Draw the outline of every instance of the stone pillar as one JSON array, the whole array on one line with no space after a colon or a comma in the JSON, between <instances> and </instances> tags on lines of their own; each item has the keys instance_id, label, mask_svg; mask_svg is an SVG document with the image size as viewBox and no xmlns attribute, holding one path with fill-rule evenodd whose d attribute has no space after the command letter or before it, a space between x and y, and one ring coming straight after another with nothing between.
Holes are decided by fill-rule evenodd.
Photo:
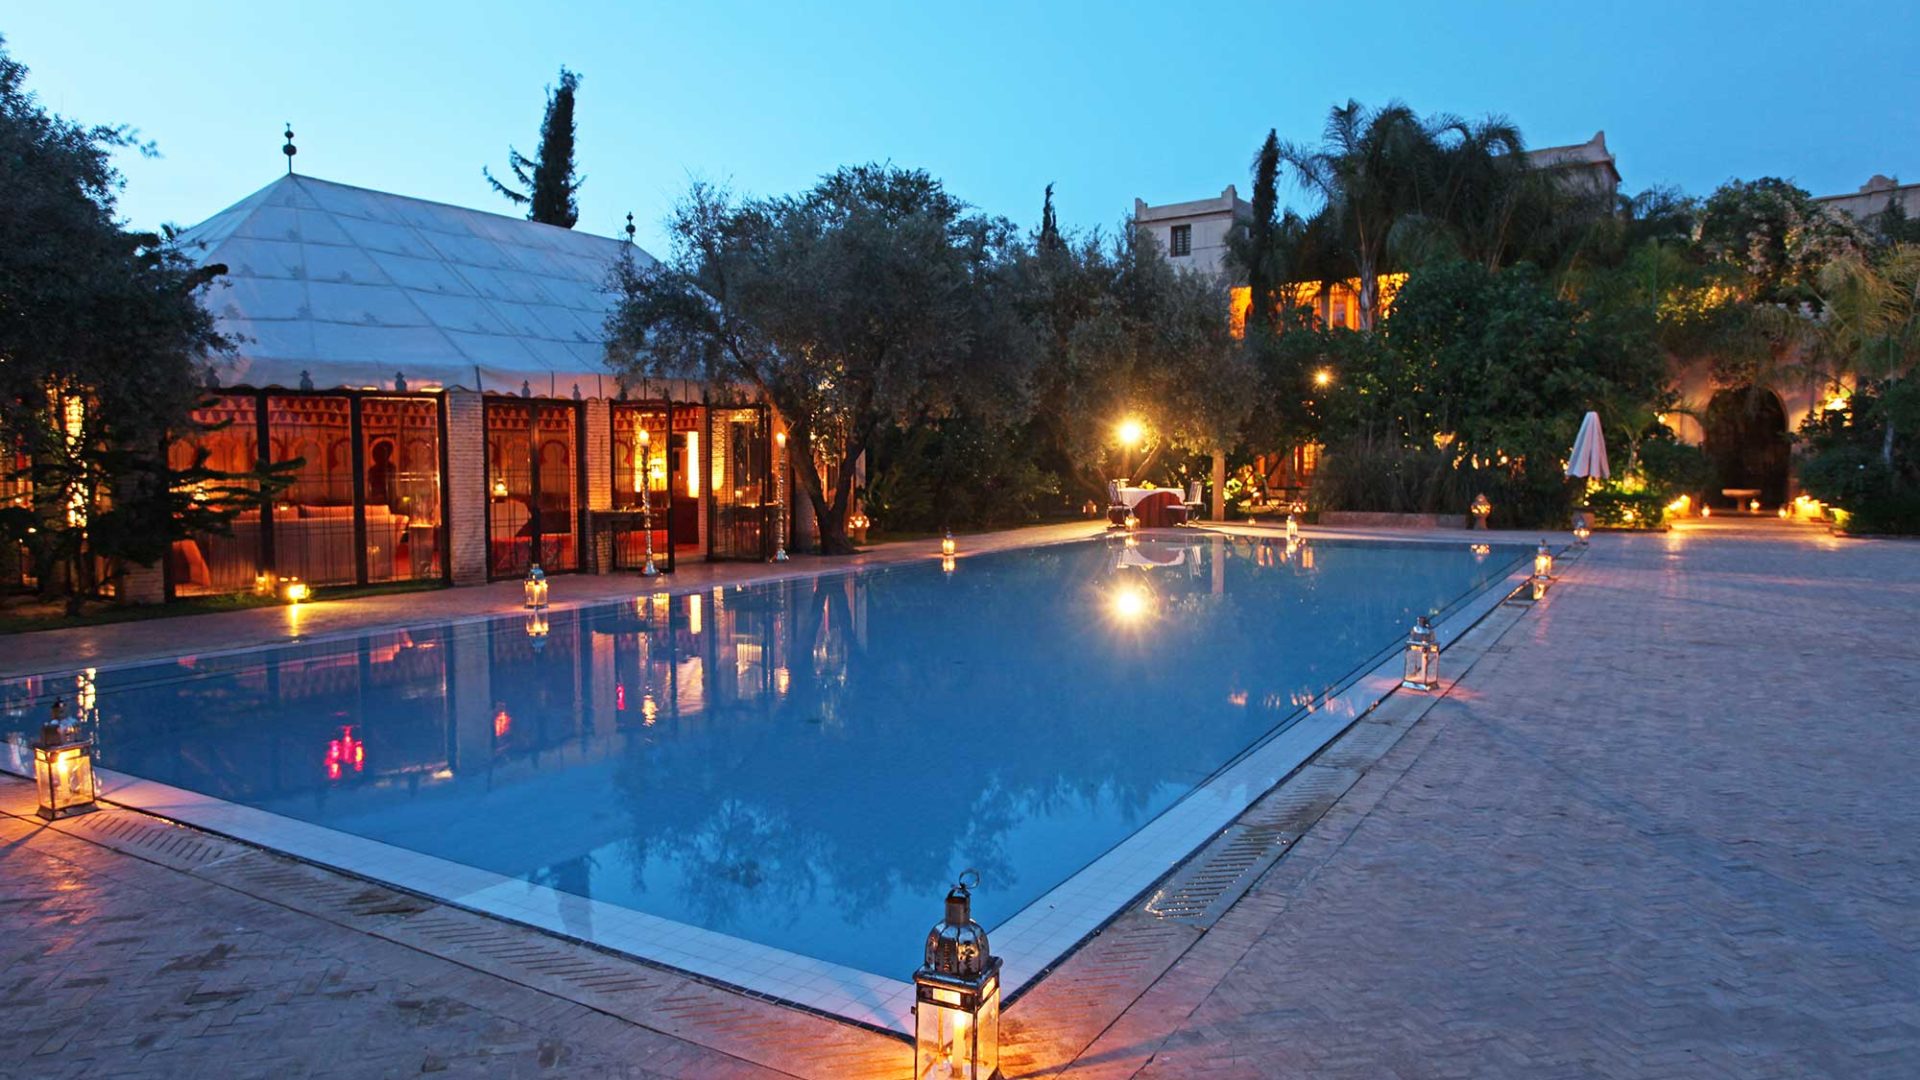
<instances>
[{"instance_id":1,"label":"stone pillar","mask_svg":"<svg viewBox=\"0 0 1920 1080\"><path fill-rule=\"evenodd\" d=\"M451 574L454 584L483 584L487 578L486 502L489 496L489 479L486 473L486 443L483 396L478 392L454 389L446 392L448 475L442 479L448 494L449 518L447 525Z\"/></svg>"},{"instance_id":2,"label":"stone pillar","mask_svg":"<svg viewBox=\"0 0 1920 1080\"><path fill-rule=\"evenodd\" d=\"M149 566L128 562L124 566L117 590L118 603L132 605L148 605L164 603L165 598L165 578L163 565L159 563Z\"/></svg>"},{"instance_id":3,"label":"stone pillar","mask_svg":"<svg viewBox=\"0 0 1920 1080\"><path fill-rule=\"evenodd\" d=\"M1225 492L1227 477L1227 455L1225 449L1217 449L1212 455L1211 481L1212 485L1211 510L1210 516L1212 521L1221 522L1226 521Z\"/></svg>"},{"instance_id":4,"label":"stone pillar","mask_svg":"<svg viewBox=\"0 0 1920 1080\"><path fill-rule=\"evenodd\" d=\"M610 510L612 506L612 438L610 403L604 399L593 399L586 402L584 408L585 436L586 504L590 531L583 549L586 555L582 570L603 575L610 572L612 561L611 536L598 529L591 529L595 512Z\"/></svg>"}]
</instances>

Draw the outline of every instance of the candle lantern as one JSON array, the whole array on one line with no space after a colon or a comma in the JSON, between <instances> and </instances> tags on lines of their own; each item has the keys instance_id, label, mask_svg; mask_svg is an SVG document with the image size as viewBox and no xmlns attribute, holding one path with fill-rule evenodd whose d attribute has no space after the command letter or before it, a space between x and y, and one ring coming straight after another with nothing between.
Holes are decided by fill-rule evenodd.
<instances>
[{"instance_id":1,"label":"candle lantern","mask_svg":"<svg viewBox=\"0 0 1920 1080\"><path fill-rule=\"evenodd\" d=\"M1286 536L1289 541L1297 541L1299 537L1299 527L1297 519L1295 515L1290 513L1287 518L1286 523Z\"/></svg>"},{"instance_id":2,"label":"candle lantern","mask_svg":"<svg viewBox=\"0 0 1920 1080\"><path fill-rule=\"evenodd\" d=\"M1587 510L1583 508L1575 511L1572 516L1572 530L1577 544L1583 547L1587 545L1591 532L1590 516Z\"/></svg>"},{"instance_id":3,"label":"candle lantern","mask_svg":"<svg viewBox=\"0 0 1920 1080\"><path fill-rule=\"evenodd\" d=\"M957 550L957 545L954 537L949 529L945 534L941 544L941 554L945 556L952 556L956 554Z\"/></svg>"},{"instance_id":4,"label":"candle lantern","mask_svg":"<svg viewBox=\"0 0 1920 1080\"><path fill-rule=\"evenodd\" d=\"M642 524L644 535L645 561L641 572L644 577L658 576L659 572L655 558L651 500L652 472L651 435L643 420L636 434L637 443L636 482L642 496Z\"/></svg>"},{"instance_id":5,"label":"candle lantern","mask_svg":"<svg viewBox=\"0 0 1920 1080\"><path fill-rule=\"evenodd\" d=\"M1484 493L1479 493L1472 502L1470 508L1474 523L1474 528L1483 530L1488 527L1487 522L1492 510L1492 504Z\"/></svg>"},{"instance_id":6,"label":"candle lantern","mask_svg":"<svg viewBox=\"0 0 1920 1080\"><path fill-rule=\"evenodd\" d=\"M1125 517L1123 521L1124 528L1130 532L1135 530L1139 527L1140 521L1137 515L1130 510Z\"/></svg>"},{"instance_id":7,"label":"candle lantern","mask_svg":"<svg viewBox=\"0 0 1920 1080\"><path fill-rule=\"evenodd\" d=\"M857 510L848 518L847 527L850 537L857 543L864 545L867 541L868 532L871 526L870 518L862 511Z\"/></svg>"},{"instance_id":8,"label":"candle lantern","mask_svg":"<svg viewBox=\"0 0 1920 1080\"><path fill-rule=\"evenodd\" d=\"M93 740L65 722L64 701L56 700L34 746L34 775L39 815L48 821L88 812L94 809L97 796L92 757L94 748Z\"/></svg>"},{"instance_id":9,"label":"candle lantern","mask_svg":"<svg viewBox=\"0 0 1920 1080\"><path fill-rule=\"evenodd\" d=\"M539 563L533 563L524 581L525 608L534 609L546 608L548 602L548 582L543 570Z\"/></svg>"},{"instance_id":10,"label":"candle lantern","mask_svg":"<svg viewBox=\"0 0 1920 1080\"><path fill-rule=\"evenodd\" d=\"M1420 615L1417 619L1408 639L1405 657L1405 670L1401 687L1411 690L1432 691L1439 687L1438 665L1439 649L1435 633L1428 616Z\"/></svg>"},{"instance_id":11,"label":"candle lantern","mask_svg":"<svg viewBox=\"0 0 1920 1080\"><path fill-rule=\"evenodd\" d=\"M969 869L947 895L945 917L927 935L923 965L915 974L915 1080L1000 1080L998 1056L1001 960L991 955L986 930L971 918L969 877L976 887L979 874Z\"/></svg>"},{"instance_id":12,"label":"candle lantern","mask_svg":"<svg viewBox=\"0 0 1920 1080\"><path fill-rule=\"evenodd\" d=\"M1533 565L1533 581L1543 584L1551 582L1554 558L1546 542L1542 540L1535 553Z\"/></svg>"},{"instance_id":13,"label":"candle lantern","mask_svg":"<svg viewBox=\"0 0 1920 1080\"><path fill-rule=\"evenodd\" d=\"M281 601L296 605L310 598L311 591L308 585L295 576L280 577L275 587L276 594Z\"/></svg>"}]
</instances>

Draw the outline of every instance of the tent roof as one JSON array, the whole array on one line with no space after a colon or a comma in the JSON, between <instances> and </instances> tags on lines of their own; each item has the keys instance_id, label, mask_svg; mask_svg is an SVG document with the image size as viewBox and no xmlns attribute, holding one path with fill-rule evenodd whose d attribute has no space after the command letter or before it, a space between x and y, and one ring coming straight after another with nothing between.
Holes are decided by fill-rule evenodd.
<instances>
[{"instance_id":1,"label":"tent roof","mask_svg":"<svg viewBox=\"0 0 1920 1080\"><path fill-rule=\"evenodd\" d=\"M316 387L390 387L399 372L413 389L443 386L518 393L525 381L539 395L612 396L615 382L603 359L603 322L614 301L606 285L612 263L628 253L648 266L653 256L622 241L500 215L289 174L177 237L176 248L197 265L224 263L229 270L208 289L207 305L238 349L215 365L223 385L295 387L306 372Z\"/></svg>"}]
</instances>

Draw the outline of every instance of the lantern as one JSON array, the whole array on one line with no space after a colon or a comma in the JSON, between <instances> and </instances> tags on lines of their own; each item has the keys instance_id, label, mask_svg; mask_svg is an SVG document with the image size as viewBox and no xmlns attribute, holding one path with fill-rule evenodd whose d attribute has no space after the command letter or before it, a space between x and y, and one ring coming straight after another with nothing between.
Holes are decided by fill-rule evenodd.
<instances>
[{"instance_id":1,"label":"lantern","mask_svg":"<svg viewBox=\"0 0 1920 1080\"><path fill-rule=\"evenodd\" d=\"M527 617L526 631L534 652L543 652L550 629L548 618L544 606L532 611Z\"/></svg>"},{"instance_id":2,"label":"lantern","mask_svg":"<svg viewBox=\"0 0 1920 1080\"><path fill-rule=\"evenodd\" d=\"M51 705L49 718L34 745L34 776L39 816L50 821L94 810L97 796L92 758L94 747L92 738L82 734L74 727L63 724L65 717L63 701L57 700Z\"/></svg>"},{"instance_id":3,"label":"lantern","mask_svg":"<svg viewBox=\"0 0 1920 1080\"><path fill-rule=\"evenodd\" d=\"M1761 504L1757 497L1749 500L1748 508L1750 512L1758 513L1761 508Z\"/></svg>"},{"instance_id":4,"label":"lantern","mask_svg":"<svg viewBox=\"0 0 1920 1080\"><path fill-rule=\"evenodd\" d=\"M279 579L276 586L276 594L281 601L290 604L297 604L310 598L311 591L308 585L300 580L297 576L288 576Z\"/></svg>"},{"instance_id":5,"label":"lantern","mask_svg":"<svg viewBox=\"0 0 1920 1080\"><path fill-rule=\"evenodd\" d=\"M957 548L956 542L954 537L949 529L943 539L941 545L941 554L944 556L952 556L956 554Z\"/></svg>"},{"instance_id":6,"label":"lantern","mask_svg":"<svg viewBox=\"0 0 1920 1080\"><path fill-rule=\"evenodd\" d=\"M1429 617L1421 614L1417 619L1408 639L1405 657L1405 671L1401 687L1411 690L1432 691L1439 687L1438 667L1439 647Z\"/></svg>"},{"instance_id":7,"label":"lantern","mask_svg":"<svg viewBox=\"0 0 1920 1080\"><path fill-rule=\"evenodd\" d=\"M915 974L915 1080L998 1080L1001 1076L998 1059L1000 959L991 955L986 930L971 919L969 876L977 887L979 874L969 869L947 895L945 917L927 935L923 965Z\"/></svg>"},{"instance_id":8,"label":"lantern","mask_svg":"<svg viewBox=\"0 0 1920 1080\"><path fill-rule=\"evenodd\" d=\"M944 573L951 574L956 569L957 559L951 555L943 555L941 561L941 566Z\"/></svg>"},{"instance_id":9,"label":"lantern","mask_svg":"<svg viewBox=\"0 0 1920 1080\"><path fill-rule=\"evenodd\" d=\"M1534 558L1534 578L1542 580L1551 580L1554 559L1551 550L1543 539L1538 546Z\"/></svg>"},{"instance_id":10,"label":"lantern","mask_svg":"<svg viewBox=\"0 0 1920 1080\"><path fill-rule=\"evenodd\" d=\"M274 574L264 572L256 574L253 586L253 591L256 596L266 597L275 596L277 592L277 581Z\"/></svg>"},{"instance_id":11,"label":"lantern","mask_svg":"<svg viewBox=\"0 0 1920 1080\"><path fill-rule=\"evenodd\" d=\"M543 570L538 563L533 563L524 581L525 607L532 609L538 609L546 607L548 603L548 582Z\"/></svg>"},{"instance_id":12,"label":"lantern","mask_svg":"<svg viewBox=\"0 0 1920 1080\"><path fill-rule=\"evenodd\" d=\"M1296 516L1290 513L1286 521L1286 536L1289 541L1297 541L1299 537L1299 528Z\"/></svg>"},{"instance_id":13,"label":"lantern","mask_svg":"<svg viewBox=\"0 0 1920 1080\"><path fill-rule=\"evenodd\" d=\"M856 543L865 544L867 540L867 534L871 527L870 518L862 511L857 510L847 518L847 528L851 537Z\"/></svg>"},{"instance_id":14,"label":"lantern","mask_svg":"<svg viewBox=\"0 0 1920 1080\"><path fill-rule=\"evenodd\" d=\"M1590 517L1586 509L1575 510L1572 517L1573 533L1577 544L1583 547L1587 545L1591 534Z\"/></svg>"},{"instance_id":15,"label":"lantern","mask_svg":"<svg viewBox=\"0 0 1920 1080\"><path fill-rule=\"evenodd\" d=\"M1475 497L1470 506L1470 510L1474 520L1474 527L1478 529L1486 529L1488 519L1492 509L1492 505L1484 493L1480 493Z\"/></svg>"},{"instance_id":16,"label":"lantern","mask_svg":"<svg viewBox=\"0 0 1920 1080\"><path fill-rule=\"evenodd\" d=\"M1135 530L1139 527L1140 521L1137 515L1129 511L1125 517L1123 523L1125 529L1130 532Z\"/></svg>"}]
</instances>

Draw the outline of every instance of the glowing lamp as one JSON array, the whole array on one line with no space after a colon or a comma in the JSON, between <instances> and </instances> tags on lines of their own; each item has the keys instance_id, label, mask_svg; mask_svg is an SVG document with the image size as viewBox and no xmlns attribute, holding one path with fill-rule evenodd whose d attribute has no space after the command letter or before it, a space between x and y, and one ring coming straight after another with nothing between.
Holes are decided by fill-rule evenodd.
<instances>
[{"instance_id":1,"label":"glowing lamp","mask_svg":"<svg viewBox=\"0 0 1920 1080\"><path fill-rule=\"evenodd\" d=\"M1786 505L1782 505L1778 511L1778 517L1784 520L1789 519L1791 515L1789 507Z\"/></svg>"},{"instance_id":2,"label":"glowing lamp","mask_svg":"<svg viewBox=\"0 0 1920 1080\"><path fill-rule=\"evenodd\" d=\"M1700 516L1703 518L1707 518L1711 517L1711 507L1707 505L1702 505Z\"/></svg>"},{"instance_id":3,"label":"glowing lamp","mask_svg":"<svg viewBox=\"0 0 1920 1080\"><path fill-rule=\"evenodd\" d=\"M1547 544L1544 540L1538 545L1533 562L1533 581L1542 587L1551 582L1554 558Z\"/></svg>"},{"instance_id":4,"label":"glowing lamp","mask_svg":"<svg viewBox=\"0 0 1920 1080\"><path fill-rule=\"evenodd\" d=\"M1118 426L1117 434L1120 444L1127 447L1131 447L1140 443L1144 434L1142 426L1137 420L1130 419L1123 422Z\"/></svg>"},{"instance_id":5,"label":"glowing lamp","mask_svg":"<svg viewBox=\"0 0 1920 1080\"><path fill-rule=\"evenodd\" d=\"M949 529L945 534L941 544L941 554L944 556L952 556L956 554L957 550L957 545L954 537Z\"/></svg>"},{"instance_id":6,"label":"glowing lamp","mask_svg":"<svg viewBox=\"0 0 1920 1080\"><path fill-rule=\"evenodd\" d=\"M1434 630L1427 615L1420 615L1417 619L1408 639L1405 655L1405 670L1401 686L1406 689L1429 692L1437 689L1439 685L1438 668L1439 648Z\"/></svg>"},{"instance_id":7,"label":"glowing lamp","mask_svg":"<svg viewBox=\"0 0 1920 1080\"><path fill-rule=\"evenodd\" d=\"M546 644L550 629L547 613L543 606L532 611L527 617L526 631L531 645L535 652L542 652Z\"/></svg>"},{"instance_id":8,"label":"glowing lamp","mask_svg":"<svg viewBox=\"0 0 1920 1080\"><path fill-rule=\"evenodd\" d=\"M1286 521L1286 536L1289 541L1297 541L1299 537L1299 526L1296 516L1290 513Z\"/></svg>"},{"instance_id":9,"label":"glowing lamp","mask_svg":"<svg viewBox=\"0 0 1920 1080\"><path fill-rule=\"evenodd\" d=\"M1140 520L1137 515L1130 511L1125 517L1123 523L1126 530L1130 532L1136 530L1140 524Z\"/></svg>"},{"instance_id":10,"label":"glowing lamp","mask_svg":"<svg viewBox=\"0 0 1920 1080\"><path fill-rule=\"evenodd\" d=\"M277 597L284 603L296 605L310 598L311 594L310 587L296 576L288 576L279 579L275 588Z\"/></svg>"},{"instance_id":11,"label":"glowing lamp","mask_svg":"<svg viewBox=\"0 0 1920 1080\"><path fill-rule=\"evenodd\" d=\"M1582 546L1587 546L1589 542L1591 533L1591 529L1583 521L1574 527L1573 531L1573 535L1577 543Z\"/></svg>"},{"instance_id":12,"label":"glowing lamp","mask_svg":"<svg viewBox=\"0 0 1920 1080\"><path fill-rule=\"evenodd\" d=\"M1001 1076L998 1057L1001 959L991 955L986 930L971 918L969 876L977 887L978 873L969 869L947 895L945 916L927 935L923 964L915 974L915 1080L998 1080Z\"/></svg>"},{"instance_id":13,"label":"glowing lamp","mask_svg":"<svg viewBox=\"0 0 1920 1080\"><path fill-rule=\"evenodd\" d=\"M536 562L530 568L524 582L525 607L529 609L544 609L548 603L548 581L541 566Z\"/></svg>"},{"instance_id":14,"label":"glowing lamp","mask_svg":"<svg viewBox=\"0 0 1920 1080\"><path fill-rule=\"evenodd\" d=\"M64 702L57 699L51 706L49 717L34 745L34 776L39 816L50 821L94 810L97 793L93 765L93 739L65 723Z\"/></svg>"},{"instance_id":15,"label":"glowing lamp","mask_svg":"<svg viewBox=\"0 0 1920 1080\"><path fill-rule=\"evenodd\" d=\"M943 555L941 561L941 566L944 573L950 574L955 571L957 564L957 560L955 556L949 555Z\"/></svg>"},{"instance_id":16,"label":"glowing lamp","mask_svg":"<svg viewBox=\"0 0 1920 1080\"><path fill-rule=\"evenodd\" d=\"M1470 509L1474 522L1474 527L1478 529L1486 529L1489 516L1492 510L1492 504L1484 493L1479 493L1471 503Z\"/></svg>"},{"instance_id":17,"label":"glowing lamp","mask_svg":"<svg viewBox=\"0 0 1920 1080\"><path fill-rule=\"evenodd\" d=\"M1756 513L1761 509L1761 504L1757 497L1749 500L1748 508L1750 512Z\"/></svg>"},{"instance_id":18,"label":"glowing lamp","mask_svg":"<svg viewBox=\"0 0 1920 1080\"><path fill-rule=\"evenodd\" d=\"M1476 563L1483 562L1490 555L1491 549L1489 544L1482 543L1470 545L1470 549L1475 558Z\"/></svg>"},{"instance_id":19,"label":"glowing lamp","mask_svg":"<svg viewBox=\"0 0 1920 1080\"><path fill-rule=\"evenodd\" d=\"M504 477L496 476L491 483L491 496L496 499L506 499L509 494L509 487Z\"/></svg>"},{"instance_id":20,"label":"glowing lamp","mask_svg":"<svg viewBox=\"0 0 1920 1080\"><path fill-rule=\"evenodd\" d=\"M257 573L253 584L253 592L255 596L267 597L275 595L277 582L275 575L265 572Z\"/></svg>"}]
</instances>

